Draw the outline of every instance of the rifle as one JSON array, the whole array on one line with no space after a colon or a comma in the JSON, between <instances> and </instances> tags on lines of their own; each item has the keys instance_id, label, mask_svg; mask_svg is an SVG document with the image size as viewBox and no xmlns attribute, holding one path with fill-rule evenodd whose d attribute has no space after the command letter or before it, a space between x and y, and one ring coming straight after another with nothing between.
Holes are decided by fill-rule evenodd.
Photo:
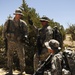
<instances>
[{"instance_id":1,"label":"rifle","mask_svg":"<svg viewBox=\"0 0 75 75\"><path fill-rule=\"evenodd\" d=\"M8 41L6 37L5 37L4 41L5 47L5 55L7 53L8 47ZM6 32L8 33L10 25L10 19L8 19L7 29Z\"/></svg>"},{"instance_id":2,"label":"rifle","mask_svg":"<svg viewBox=\"0 0 75 75\"><path fill-rule=\"evenodd\" d=\"M38 55L40 55L42 50L42 45L40 41L40 36L38 34L37 41L37 45L38 51Z\"/></svg>"},{"instance_id":3,"label":"rifle","mask_svg":"<svg viewBox=\"0 0 75 75\"><path fill-rule=\"evenodd\" d=\"M47 64L51 65L49 64L53 55L54 54L50 54L44 62L37 70L33 75L44 75L44 71L47 65L49 65Z\"/></svg>"},{"instance_id":4,"label":"rifle","mask_svg":"<svg viewBox=\"0 0 75 75\"><path fill-rule=\"evenodd\" d=\"M8 48L7 42L7 38L5 38L4 41L5 53L4 54L6 55Z\"/></svg>"},{"instance_id":5,"label":"rifle","mask_svg":"<svg viewBox=\"0 0 75 75\"><path fill-rule=\"evenodd\" d=\"M26 45L30 46L29 41L30 40L26 37L22 37L21 42L25 44L23 45Z\"/></svg>"}]
</instances>

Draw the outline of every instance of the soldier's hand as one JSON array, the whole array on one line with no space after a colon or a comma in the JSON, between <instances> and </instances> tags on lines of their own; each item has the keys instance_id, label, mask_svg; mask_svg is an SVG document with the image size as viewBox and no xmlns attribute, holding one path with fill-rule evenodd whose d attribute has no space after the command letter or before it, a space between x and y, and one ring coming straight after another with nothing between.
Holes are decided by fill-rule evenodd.
<instances>
[{"instance_id":1,"label":"soldier's hand","mask_svg":"<svg viewBox=\"0 0 75 75\"><path fill-rule=\"evenodd\" d=\"M32 25L33 25L33 23L31 19L28 19L29 24Z\"/></svg>"},{"instance_id":2,"label":"soldier's hand","mask_svg":"<svg viewBox=\"0 0 75 75\"><path fill-rule=\"evenodd\" d=\"M33 21L32 21L30 16L28 16L28 21L30 25L33 25Z\"/></svg>"}]
</instances>

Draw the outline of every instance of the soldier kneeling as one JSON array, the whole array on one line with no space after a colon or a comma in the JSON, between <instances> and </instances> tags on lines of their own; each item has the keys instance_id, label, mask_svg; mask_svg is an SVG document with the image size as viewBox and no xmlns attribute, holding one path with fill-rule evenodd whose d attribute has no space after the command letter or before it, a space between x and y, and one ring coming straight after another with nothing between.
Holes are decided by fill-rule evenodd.
<instances>
[{"instance_id":1,"label":"soldier kneeling","mask_svg":"<svg viewBox=\"0 0 75 75\"><path fill-rule=\"evenodd\" d=\"M46 42L45 41L45 46L47 50L47 52L43 54L42 54L38 57L37 53L35 56L34 63L34 68L35 72L34 75L43 75L46 68L49 68L49 65L51 68L51 60L52 56L58 53L59 51L59 42L57 40L51 39L50 41ZM39 64L38 66L39 62L41 62L40 66ZM35 71L35 66L37 69ZM43 60L43 64L42 62Z\"/></svg>"}]
</instances>

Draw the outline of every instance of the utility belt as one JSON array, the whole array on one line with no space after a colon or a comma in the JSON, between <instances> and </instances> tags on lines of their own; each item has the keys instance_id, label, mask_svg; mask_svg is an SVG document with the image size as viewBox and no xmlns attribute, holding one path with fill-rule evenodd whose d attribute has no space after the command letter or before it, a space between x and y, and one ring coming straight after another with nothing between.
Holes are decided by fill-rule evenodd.
<instances>
[{"instance_id":1,"label":"utility belt","mask_svg":"<svg viewBox=\"0 0 75 75\"><path fill-rule=\"evenodd\" d=\"M7 35L7 38L15 37L15 34L13 33L7 33L6 37Z\"/></svg>"},{"instance_id":2,"label":"utility belt","mask_svg":"<svg viewBox=\"0 0 75 75\"><path fill-rule=\"evenodd\" d=\"M7 35L6 36L9 41L20 41L21 37L19 35L18 37L14 34L16 33L7 33Z\"/></svg>"}]
</instances>

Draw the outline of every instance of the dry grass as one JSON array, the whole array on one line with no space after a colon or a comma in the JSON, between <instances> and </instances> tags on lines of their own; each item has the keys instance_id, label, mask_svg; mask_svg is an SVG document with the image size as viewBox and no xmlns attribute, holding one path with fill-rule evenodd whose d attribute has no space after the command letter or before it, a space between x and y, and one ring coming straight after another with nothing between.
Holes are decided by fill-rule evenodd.
<instances>
[{"instance_id":1,"label":"dry grass","mask_svg":"<svg viewBox=\"0 0 75 75\"><path fill-rule=\"evenodd\" d=\"M69 47L74 50L75 50L75 41L73 41L71 36L72 35L68 34L67 33L66 38L63 43L64 45L64 47Z\"/></svg>"}]
</instances>

